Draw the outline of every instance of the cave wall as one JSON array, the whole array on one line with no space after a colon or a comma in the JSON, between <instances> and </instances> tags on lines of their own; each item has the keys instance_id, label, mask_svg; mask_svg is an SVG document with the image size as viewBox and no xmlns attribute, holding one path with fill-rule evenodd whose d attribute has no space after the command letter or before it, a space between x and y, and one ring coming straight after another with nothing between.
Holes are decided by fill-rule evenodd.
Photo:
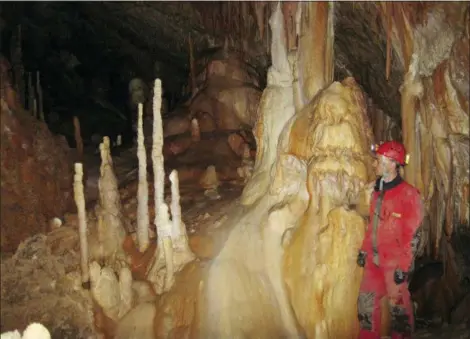
<instances>
[{"instance_id":1,"label":"cave wall","mask_svg":"<svg viewBox=\"0 0 470 339\"><path fill-rule=\"evenodd\" d=\"M15 92L12 88L8 62L2 58L2 66L1 83L2 91L1 100L0 133L1 185L0 218L1 240L0 249L2 253L14 251L20 242L30 236L50 230L49 221L55 217L61 218L66 210L71 207L72 199L72 189L71 154L64 137L53 135L45 123L32 116L31 112L23 109Z\"/></svg>"},{"instance_id":2,"label":"cave wall","mask_svg":"<svg viewBox=\"0 0 470 339\"><path fill-rule=\"evenodd\" d=\"M469 128L469 35L468 24L469 7L467 3L452 4L446 3L426 6L419 11L411 11L409 7L400 4L382 8L385 14L383 18L391 18L390 34L392 46L399 57L399 61L407 71L400 89L402 97L402 131L405 145L410 153L410 164L405 169L405 177L422 192L425 201L432 232L430 240L432 253L435 257L439 256L440 240L443 235L451 237L453 230L458 231L458 225L468 224L468 208Z\"/></svg>"}]
</instances>

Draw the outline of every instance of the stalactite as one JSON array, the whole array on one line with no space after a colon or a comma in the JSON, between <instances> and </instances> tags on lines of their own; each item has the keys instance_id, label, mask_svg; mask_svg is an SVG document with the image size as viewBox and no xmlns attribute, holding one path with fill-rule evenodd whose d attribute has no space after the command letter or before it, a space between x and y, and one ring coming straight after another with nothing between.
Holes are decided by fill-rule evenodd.
<instances>
[{"instance_id":1,"label":"stalactite","mask_svg":"<svg viewBox=\"0 0 470 339\"><path fill-rule=\"evenodd\" d=\"M85 206L85 201L83 183L83 168L82 163L75 163L74 168L75 168L74 183L74 197L77 209L78 222L80 243L80 260L82 283L83 288L88 287L90 281L89 266L88 246L87 233L87 220Z\"/></svg>"},{"instance_id":2,"label":"stalactite","mask_svg":"<svg viewBox=\"0 0 470 339\"><path fill-rule=\"evenodd\" d=\"M146 250L149 244L149 234L148 230L149 226L148 199L147 165L147 162L144 138L143 125L143 103L138 103L138 116L137 139L138 174L139 181L138 182L138 190L137 197L138 201L137 222L137 237L139 249L142 253Z\"/></svg>"},{"instance_id":3,"label":"stalactite","mask_svg":"<svg viewBox=\"0 0 470 339\"><path fill-rule=\"evenodd\" d=\"M299 78L304 94L307 103L323 88L333 81L333 44L334 38L333 15L333 5L326 2L309 2L303 4L301 30L299 42L299 49L310 52L302 52L299 56L298 66L302 71Z\"/></svg>"},{"instance_id":4,"label":"stalactite","mask_svg":"<svg viewBox=\"0 0 470 339\"><path fill-rule=\"evenodd\" d=\"M285 23L285 27L286 43L288 51L294 49L296 44L296 28L294 23L297 10L298 2L283 2L283 11Z\"/></svg>"},{"instance_id":5,"label":"stalactite","mask_svg":"<svg viewBox=\"0 0 470 339\"><path fill-rule=\"evenodd\" d=\"M392 46L391 45L392 26L393 10L393 5L392 3L388 3L386 4L387 8L387 32L386 53L386 79L388 80L390 75L391 61L392 54L391 51Z\"/></svg>"},{"instance_id":6,"label":"stalactite","mask_svg":"<svg viewBox=\"0 0 470 339\"><path fill-rule=\"evenodd\" d=\"M260 40L263 41L265 37L264 35L265 29L265 15L264 17L265 11L265 7L266 7L265 3L261 1L256 1L258 2L251 2L254 7L255 15L259 33L260 37Z\"/></svg>"},{"instance_id":7,"label":"stalactite","mask_svg":"<svg viewBox=\"0 0 470 339\"><path fill-rule=\"evenodd\" d=\"M408 154L410 154L410 159L408 164L405 168L405 176L407 181L411 184L415 186L417 185L417 170L419 158L419 153L416 152L416 100L422 95L423 89L422 85L417 73L417 66L418 60L416 55L413 55L409 70L406 74L404 82L400 89L402 97L401 102L402 131L403 135L403 141Z\"/></svg>"},{"instance_id":8,"label":"stalactite","mask_svg":"<svg viewBox=\"0 0 470 339\"><path fill-rule=\"evenodd\" d=\"M427 128L425 123L421 121L418 127L418 130L420 142L420 155L421 173L421 177L422 187L418 187L422 195L427 211L429 210L430 204L430 200L431 196L430 194L434 163L433 160L434 150L432 146L433 140L432 134Z\"/></svg>"},{"instance_id":9,"label":"stalactite","mask_svg":"<svg viewBox=\"0 0 470 339\"><path fill-rule=\"evenodd\" d=\"M446 236L450 238L452 236L454 220L454 204L455 200L454 200L456 185L455 186L454 174L456 165L454 162L451 145L449 145L450 150L449 159L449 163L448 182L449 190L448 190L445 202L445 222L444 231Z\"/></svg>"}]
</instances>

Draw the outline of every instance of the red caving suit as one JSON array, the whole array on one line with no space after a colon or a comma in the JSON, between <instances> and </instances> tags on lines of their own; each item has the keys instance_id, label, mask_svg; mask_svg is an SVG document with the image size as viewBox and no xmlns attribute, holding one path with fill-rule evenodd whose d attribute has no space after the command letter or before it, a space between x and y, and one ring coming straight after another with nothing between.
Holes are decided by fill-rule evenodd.
<instances>
[{"instance_id":1,"label":"red caving suit","mask_svg":"<svg viewBox=\"0 0 470 339\"><path fill-rule=\"evenodd\" d=\"M360 339L375 339L380 338L381 315L380 310L380 301L384 295L388 297L389 305L392 318L391 324L392 339L410 339L414 326L413 309L407 281L397 285L394 280L395 270L400 269L404 272L411 272L415 254L421 234L421 225L423 217L423 206L419 191L398 176L393 181L383 184L383 192L379 191L379 181L378 179L371 199L370 212L370 220L361 249L366 255L364 270L358 301L358 315L360 323ZM379 205L379 212L375 218L376 205ZM378 197L383 194L381 206Z\"/></svg>"}]
</instances>

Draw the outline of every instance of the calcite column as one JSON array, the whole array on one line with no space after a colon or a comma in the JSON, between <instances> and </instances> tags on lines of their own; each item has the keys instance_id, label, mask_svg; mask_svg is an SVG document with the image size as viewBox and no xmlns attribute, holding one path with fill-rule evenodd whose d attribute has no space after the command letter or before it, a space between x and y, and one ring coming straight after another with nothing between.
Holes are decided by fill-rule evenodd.
<instances>
[{"instance_id":1,"label":"calcite column","mask_svg":"<svg viewBox=\"0 0 470 339\"><path fill-rule=\"evenodd\" d=\"M334 3L330 2L301 2L302 12L298 52L298 58L299 80L303 89L305 101L308 102L322 89L328 85L333 81L334 69L334 50L333 46L334 42L334 27L333 23Z\"/></svg>"}]
</instances>

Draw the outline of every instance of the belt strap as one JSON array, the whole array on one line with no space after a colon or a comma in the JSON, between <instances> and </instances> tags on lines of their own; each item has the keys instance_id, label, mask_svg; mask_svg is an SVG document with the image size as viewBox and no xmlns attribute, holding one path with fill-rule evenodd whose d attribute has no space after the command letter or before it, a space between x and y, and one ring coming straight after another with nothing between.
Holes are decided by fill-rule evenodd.
<instances>
[{"instance_id":1,"label":"belt strap","mask_svg":"<svg viewBox=\"0 0 470 339\"><path fill-rule=\"evenodd\" d=\"M378 266L379 264L379 260L377 242L377 235L380 217L380 214L383 200L385 192L383 189L379 194L375 207L374 213L373 226L372 240L373 246L373 263Z\"/></svg>"}]
</instances>

